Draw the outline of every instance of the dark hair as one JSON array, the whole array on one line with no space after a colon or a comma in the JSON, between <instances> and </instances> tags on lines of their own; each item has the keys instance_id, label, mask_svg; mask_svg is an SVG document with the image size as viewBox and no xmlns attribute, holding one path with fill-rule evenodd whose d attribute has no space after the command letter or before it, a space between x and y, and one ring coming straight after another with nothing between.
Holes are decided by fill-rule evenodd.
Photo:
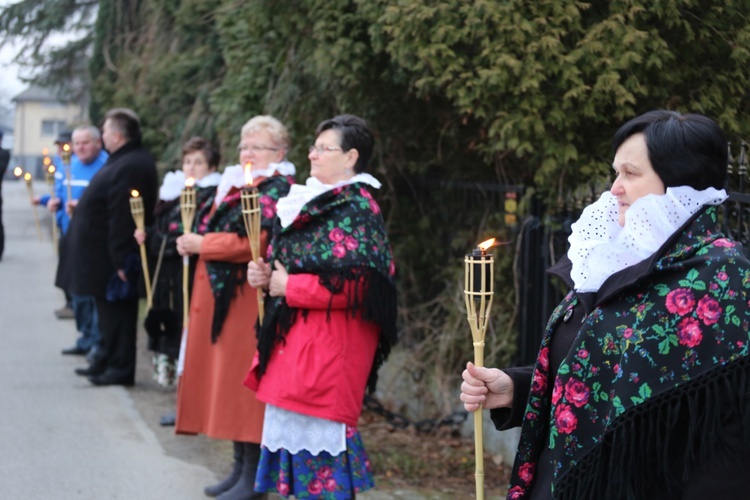
<instances>
[{"instance_id":1,"label":"dark hair","mask_svg":"<svg viewBox=\"0 0 750 500\"><path fill-rule=\"evenodd\" d=\"M217 148L208 140L198 136L194 136L187 141L183 146L182 151L182 156L198 151L202 152L207 162L209 167L218 168L220 160L220 154Z\"/></svg>"},{"instance_id":2,"label":"dark hair","mask_svg":"<svg viewBox=\"0 0 750 500\"><path fill-rule=\"evenodd\" d=\"M649 159L655 171L666 187L688 186L701 190L711 187L724 189L727 173L728 150L727 140L721 128L712 120L700 114L681 114L677 112L665 110L654 110L627 121L614 135L613 146L615 153L625 140L634 134L644 133Z\"/></svg>"},{"instance_id":3,"label":"dark hair","mask_svg":"<svg viewBox=\"0 0 750 500\"><path fill-rule=\"evenodd\" d=\"M141 139L141 131L140 120L137 114L129 108L115 108L108 111L105 116L105 121L110 120L111 125L126 138L128 142L140 143Z\"/></svg>"},{"instance_id":4,"label":"dark hair","mask_svg":"<svg viewBox=\"0 0 750 500\"><path fill-rule=\"evenodd\" d=\"M365 120L356 116L349 114L343 114L324 121L319 124L316 130L316 137L325 131L331 129L339 132L341 139L341 147L345 152L355 148L359 154L358 159L354 166L354 172L360 173L365 171L372 156L374 144L374 138L371 130Z\"/></svg>"}]
</instances>

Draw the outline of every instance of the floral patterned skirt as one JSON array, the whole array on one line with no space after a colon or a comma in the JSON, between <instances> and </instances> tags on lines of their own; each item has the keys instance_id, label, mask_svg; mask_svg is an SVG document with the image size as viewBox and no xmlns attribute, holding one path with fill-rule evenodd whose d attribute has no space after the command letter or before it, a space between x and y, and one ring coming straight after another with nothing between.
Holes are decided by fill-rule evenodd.
<instances>
[{"instance_id":1,"label":"floral patterned skirt","mask_svg":"<svg viewBox=\"0 0 750 500\"><path fill-rule=\"evenodd\" d=\"M322 451L317 457L304 450L294 455L283 449L273 452L269 451L267 447L262 447L254 488L256 492L277 492L286 498L292 495L299 499L327 499L344 500L353 498L353 493L362 492L374 487L374 481L369 462L359 433L355 428L346 426L346 451L334 456Z\"/></svg>"}]
</instances>

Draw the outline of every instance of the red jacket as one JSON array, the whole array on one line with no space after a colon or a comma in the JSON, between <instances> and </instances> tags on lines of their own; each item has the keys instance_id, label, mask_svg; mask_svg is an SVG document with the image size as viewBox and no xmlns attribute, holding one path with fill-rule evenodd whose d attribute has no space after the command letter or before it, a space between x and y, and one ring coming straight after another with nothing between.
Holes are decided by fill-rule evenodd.
<instances>
[{"instance_id":1,"label":"red jacket","mask_svg":"<svg viewBox=\"0 0 750 500\"><path fill-rule=\"evenodd\" d=\"M257 353L244 384L256 392L259 400L290 411L356 426L361 411L366 385L379 339L379 328L376 324L364 321L359 317L353 318L346 313L347 297L344 293L334 295L319 283L318 276L311 274L289 275L286 292L286 299L289 306L309 310L307 316L299 314L295 323L287 334L285 343L280 343L275 347L268 364L267 371L258 383L256 373L258 362ZM327 320L329 303L331 307L330 316Z\"/></svg>"}]
</instances>

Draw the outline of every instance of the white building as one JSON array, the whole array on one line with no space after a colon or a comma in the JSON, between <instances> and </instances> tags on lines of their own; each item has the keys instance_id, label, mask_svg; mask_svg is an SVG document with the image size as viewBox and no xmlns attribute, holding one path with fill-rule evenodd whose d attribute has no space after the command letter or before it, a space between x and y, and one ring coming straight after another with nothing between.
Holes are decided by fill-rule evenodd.
<instances>
[{"instance_id":1,"label":"white building","mask_svg":"<svg viewBox=\"0 0 750 500\"><path fill-rule=\"evenodd\" d=\"M58 98L52 90L33 85L12 99L16 106L13 136L12 157L9 171L16 166L21 166L24 170L32 172L37 178L43 178L44 173L43 158L45 150L51 155L58 153L54 142L60 132L72 130L76 125L87 121L87 111L77 104L65 102Z\"/></svg>"}]
</instances>

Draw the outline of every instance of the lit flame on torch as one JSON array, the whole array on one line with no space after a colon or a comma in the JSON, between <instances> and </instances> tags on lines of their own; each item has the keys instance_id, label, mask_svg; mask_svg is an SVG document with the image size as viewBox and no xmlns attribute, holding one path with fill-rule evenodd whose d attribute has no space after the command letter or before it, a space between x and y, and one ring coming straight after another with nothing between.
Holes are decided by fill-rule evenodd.
<instances>
[{"instance_id":1,"label":"lit flame on torch","mask_svg":"<svg viewBox=\"0 0 750 500\"><path fill-rule=\"evenodd\" d=\"M478 248L484 252L485 251L494 245L496 238L492 238L483 242L478 245Z\"/></svg>"},{"instance_id":2,"label":"lit flame on torch","mask_svg":"<svg viewBox=\"0 0 750 500\"><path fill-rule=\"evenodd\" d=\"M45 166L50 165L52 161L50 157L45 157L44 156L43 163Z\"/></svg>"},{"instance_id":3,"label":"lit flame on torch","mask_svg":"<svg viewBox=\"0 0 750 500\"><path fill-rule=\"evenodd\" d=\"M48 167L48 173L50 174L54 174L56 170L56 167L52 164L51 163Z\"/></svg>"},{"instance_id":4,"label":"lit flame on torch","mask_svg":"<svg viewBox=\"0 0 750 500\"><path fill-rule=\"evenodd\" d=\"M30 182L32 178L31 174L27 172L28 173L25 173L23 177L26 182Z\"/></svg>"},{"instance_id":5,"label":"lit flame on torch","mask_svg":"<svg viewBox=\"0 0 750 500\"><path fill-rule=\"evenodd\" d=\"M188 188L192 188L195 184L195 179L192 177L188 177L185 182L185 187Z\"/></svg>"},{"instance_id":6,"label":"lit flame on torch","mask_svg":"<svg viewBox=\"0 0 750 500\"><path fill-rule=\"evenodd\" d=\"M19 178L23 175L23 171L21 167L18 166L14 168L13 173L15 177L19 177Z\"/></svg>"},{"instance_id":7,"label":"lit flame on torch","mask_svg":"<svg viewBox=\"0 0 750 500\"><path fill-rule=\"evenodd\" d=\"M244 167L244 170L245 182L247 186L251 186L253 183L253 177L251 172L252 168L252 166L251 162L247 162Z\"/></svg>"},{"instance_id":8,"label":"lit flame on torch","mask_svg":"<svg viewBox=\"0 0 750 500\"><path fill-rule=\"evenodd\" d=\"M134 198L138 198L140 194L137 190L133 189L131 192L131 196Z\"/></svg>"},{"instance_id":9,"label":"lit flame on torch","mask_svg":"<svg viewBox=\"0 0 750 500\"><path fill-rule=\"evenodd\" d=\"M63 151L67 152L70 151L70 145L68 144L64 144L63 147Z\"/></svg>"},{"instance_id":10,"label":"lit flame on torch","mask_svg":"<svg viewBox=\"0 0 750 500\"><path fill-rule=\"evenodd\" d=\"M46 147L42 149L42 155L45 156L49 154L49 152L48 147L47 149Z\"/></svg>"}]
</instances>

